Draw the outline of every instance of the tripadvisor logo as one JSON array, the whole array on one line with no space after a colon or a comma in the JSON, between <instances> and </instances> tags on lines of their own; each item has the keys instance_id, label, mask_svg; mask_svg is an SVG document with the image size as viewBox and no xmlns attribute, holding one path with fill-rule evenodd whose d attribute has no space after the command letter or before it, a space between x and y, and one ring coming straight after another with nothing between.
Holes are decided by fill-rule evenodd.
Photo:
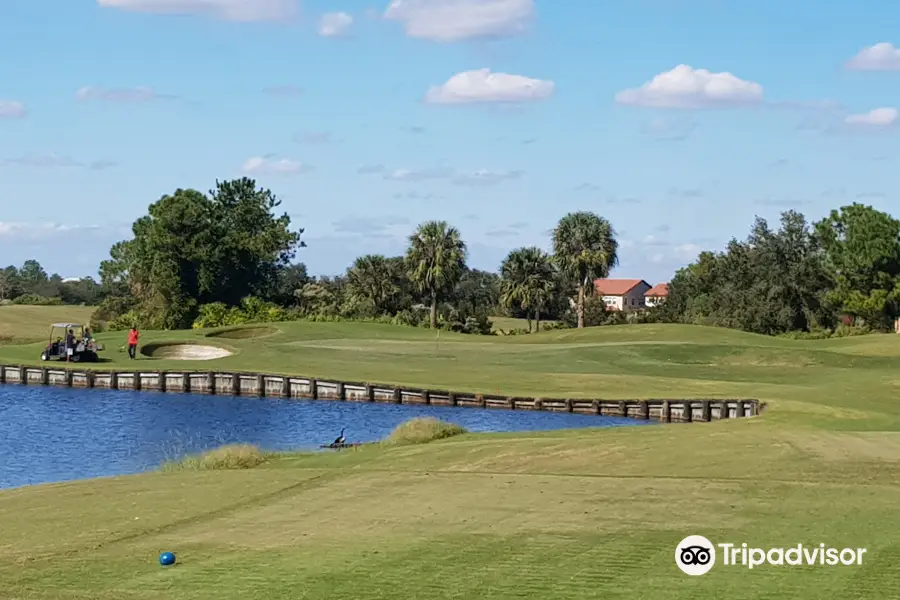
<instances>
[{"instance_id":1,"label":"tripadvisor logo","mask_svg":"<svg viewBox=\"0 0 900 600\"><path fill-rule=\"evenodd\" d=\"M679 569L686 574L692 576L704 575L710 571L717 562L717 554L721 556L721 565L731 567L740 566L752 569L768 564L774 566L844 566L861 565L867 548L839 548L827 547L821 543L816 546L808 546L801 544L789 547L764 548L751 547L746 543L739 544L729 543L713 544L706 536L692 535L682 540L675 549L675 562Z\"/></svg>"},{"instance_id":2,"label":"tripadvisor logo","mask_svg":"<svg viewBox=\"0 0 900 600\"><path fill-rule=\"evenodd\" d=\"M693 576L705 575L716 563L716 552L715 547L707 538L697 535L691 535L682 540L676 548L675 555L676 564L685 574Z\"/></svg>"}]
</instances>

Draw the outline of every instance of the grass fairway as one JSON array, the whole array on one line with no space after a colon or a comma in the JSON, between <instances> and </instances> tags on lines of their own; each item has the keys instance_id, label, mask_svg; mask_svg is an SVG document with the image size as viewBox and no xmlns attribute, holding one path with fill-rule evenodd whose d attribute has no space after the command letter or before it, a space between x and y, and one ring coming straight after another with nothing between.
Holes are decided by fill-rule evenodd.
<instances>
[{"instance_id":1,"label":"grass fairway","mask_svg":"<svg viewBox=\"0 0 900 600\"><path fill-rule=\"evenodd\" d=\"M86 325L94 308L82 306L38 306L16 305L0 305L0 344L33 342L40 341L45 343L49 336L49 328L51 324L59 322L74 322Z\"/></svg>"},{"instance_id":2,"label":"grass fairway","mask_svg":"<svg viewBox=\"0 0 900 600\"><path fill-rule=\"evenodd\" d=\"M527 331L529 326L527 319L522 319L510 317L495 316L490 318L492 325L492 329L494 332L515 330L516 329L522 329ZM548 325L557 323L554 321L542 321L541 326L542 328ZM532 328L534 328L534 322L532 322Z\"/></svg>"},{"instance_id":3,"label":"grass fairway","mask_svg":"<svg viewBox=\"0 0 900 600\"><path fill-rule=\"evenodd\" d=\"M145 368L235 368L524 395L610 397L758 397L771 405L759 418L700 424L502 435L466 435L419 446L375 447L335 454L282 456L250 471L180 471L24 488L0 492L0 597L85 600L170 599L542 599L861 599L900 598L900 405L894 400L900 388L900 336L889 335L819 341L793 341L702 327L643 325L549 332L508 338L453 335L379 325L291 323L253 337L192 332L145 334L144 342L185 340L227 346L235 355L201 364L142 358ZM803 545L867 548L863 566L764 567L716 567L704 577L686 577L674 565L675 544L690 534L763 548ZM125 365L122 333L102 336L108 347L106 368ZM35 361L37 346L0 347L0 362ZM176 552L180 564L166 570L155 563L159 552Z\"/></svg>"}]
</instances>

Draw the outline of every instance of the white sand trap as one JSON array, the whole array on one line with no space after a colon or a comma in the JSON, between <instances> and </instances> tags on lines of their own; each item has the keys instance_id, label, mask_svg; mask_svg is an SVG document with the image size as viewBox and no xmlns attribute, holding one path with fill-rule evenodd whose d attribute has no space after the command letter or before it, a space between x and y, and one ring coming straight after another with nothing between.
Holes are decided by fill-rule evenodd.
<instances>
[{"instance_id":1,"label":"white sand trap","mask_svg":"<svg viewBox=\"0 0 900 600\"><path fill-rule=\"evenodd\" d=\"M210 360L223 358L232 355L232 352L219 347L202 345L177 344L164 347L157 351L161 357L170 360L188 360L192 361L201 360Z\"/></svg>"}]
</instances>

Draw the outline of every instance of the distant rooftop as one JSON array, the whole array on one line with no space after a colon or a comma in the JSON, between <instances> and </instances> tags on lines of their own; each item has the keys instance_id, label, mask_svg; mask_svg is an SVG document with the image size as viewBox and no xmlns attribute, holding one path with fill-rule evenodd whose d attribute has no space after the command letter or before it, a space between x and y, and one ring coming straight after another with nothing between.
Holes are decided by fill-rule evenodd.
<instances>
[{"instance_id":1,"label":"distant rooftop","mask_svg":"<svg viewBox=\"0 0 900 600\"><path fill-rule=\"evenodd\" d=\"M613 279L607 278L605 279L597 279L594 283L596 291L602 295L613 296L619 296L624 295L642 283L650 287L643 279Z\"/></svg>"},{"instance_id":2,"label":"distant rooftop","mask_svg":"<svg viewBox=\"0 0 900 600\"><path fill-rule=\"evenodd\" d=\"M652 287L644 296L657 297L667 297L669 292L668 291L668 283L661 283Z\"/></svg>"}]
</instances>

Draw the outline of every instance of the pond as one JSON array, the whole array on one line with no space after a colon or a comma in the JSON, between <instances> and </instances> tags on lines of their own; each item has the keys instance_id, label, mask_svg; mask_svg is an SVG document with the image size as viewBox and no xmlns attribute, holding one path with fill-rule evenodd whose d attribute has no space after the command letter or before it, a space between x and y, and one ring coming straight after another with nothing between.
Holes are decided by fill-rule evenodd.
<instances>
[{"instance_id":1,"label":"pond","mask_svg":"<svg viewBox=\"0 0 900 600\"><path fill-rule=\"evenodd\" d=\"M102 476L129 474L153 469L166 461L229 443L252 443L266 450L308 450L333 441L345 426L347 441L360 442L374 441L385 438L397 424L414 417L431 416L460 425L474 432L500 432L639 425L647 422L613 417L529 411L360 403L318 400L294 400L106 390L85 390L0 384L0 488Z\"/></svg>"}]
</instances>

